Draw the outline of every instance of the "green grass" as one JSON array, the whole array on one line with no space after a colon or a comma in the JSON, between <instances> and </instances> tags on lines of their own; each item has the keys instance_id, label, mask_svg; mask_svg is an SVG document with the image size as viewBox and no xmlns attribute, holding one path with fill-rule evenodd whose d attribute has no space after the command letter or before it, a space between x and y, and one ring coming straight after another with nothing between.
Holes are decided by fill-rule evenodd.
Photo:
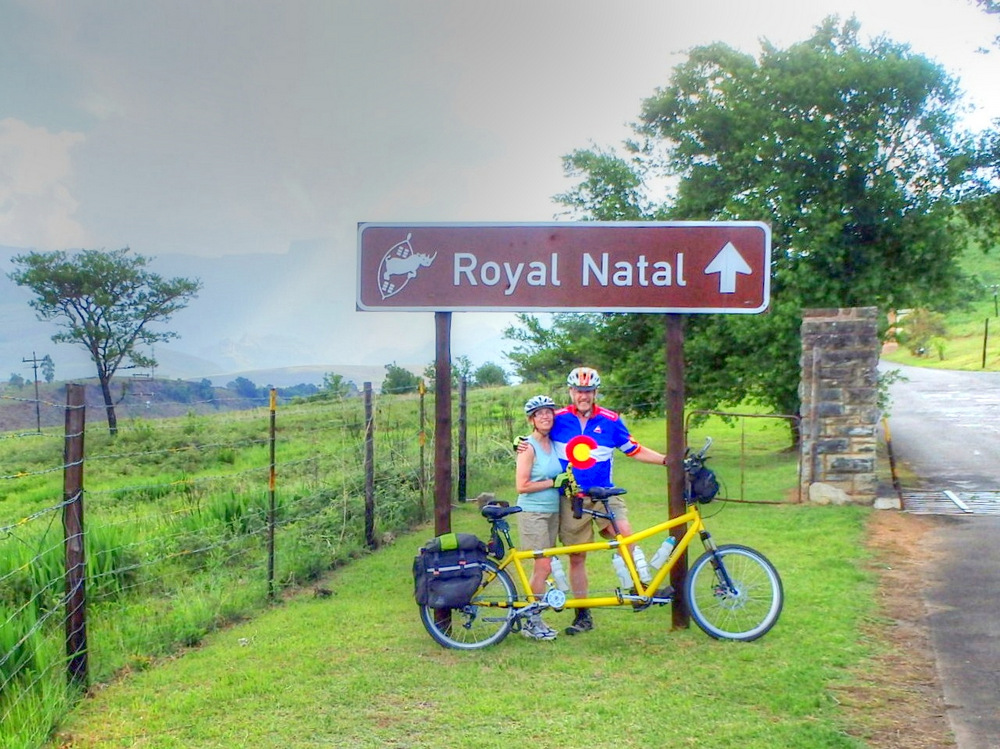
<instances>
[{"instance_id":1,"label":"green grass","mask_svg":"<svg viewBox=\"0 0 1000 749\"><path fill-rule=\"evenodd\" d=\"M88 429L85 471L89 673L92 682L103 682L199 643L208 633L259 613L268 603L265 518L268 502L268 410L123 422L118 438L110 441L104 428ZM0 716L4 725L1 746L34 747L67 710L75 695L66 692L61 597L65 585L60 504L62 497L62 435L51 429L40 436L3 435L0 445L0 539ZM280 593L312 582L320 575L366 553L364 531L363 414L359 398L344 402L281 407L278 414L275 589ZM377 539L411 528L428 510L419 508L417 398L402 396L376 400L375 478ZM525 400L518 388L470 394L470 494L495 487L497 475L509 475L511 424L503 417ZM25 658L25 644L37 657Z\"/></svg>"},{"instance_id":2,"label":"green grass","mask_svg":"<svg viewBox=\"0 0 1000 749\"><path fill-rule=\"evenodd\" d=\"M757 643L718 643L694 627L672 632L669 606L637 613L609 608L594 612L597 628L582 638L561 637L551 644L528 641L515 634L487 650L464 653L439 648L421 627L413 601L410 567L416 548L434 533L428 526L402 535L391 545L324 576L321 585L333 593L328 598L303 593L252 619L206 636L199 647L178 658L137 664L135 672L100 691L77 707L55 739L74 747L438 747L442 743L488 747L524 742L540 748L611 742L624 746L859 747L864 745L838 704L835 690L850 683L880 646L861 632L872 622L874 581L862 545L867 509L714 503L706 507L707 524L718 542L745 543L765 553L780 569L786 591L786 606L778 625ZM616 467L616 482L628 489L629 514L635 527L649 525L665 515L665 471L619 457ZM700 443L707 428L717 439L713 461L724 479L739 465L732 438L717 422L692 433L692 442ZM453 528L485 535L487 526L471 504L452 506ZM592 554L589 566L593 588L613 585L613 572L607 555ZM794 460L777 457L772 488L782 494L795 484ZM662 419L632 425L640 440L662 450L665 432ZM763 427L764 435L783 446L787 438L778 428ZM554 625L565 627L571 612L546 617ZM494 488L509 500L511 478Z\"/></svg>"},{"instance_id":3,"label":"green grass","mask_svg":"<svg viewBox=\"0 0 1000 749\"><path fill-rule=\"evenodd\" d=\"M201 647L105 688L74 711L58 738L76 747L189 747L266 746L435 747L444 742L468 746L504 746L514 742L549 748L612 741L623 746L858 747L830 688L852 681L852 671L877 647L857 633L872 613L872 581L858 557L866 512L860 508L718 505L721 511L708 522L720 542L745 542L769 554L783 575L788 601L778 626L759 642L744 644L715 642L695 628L671 632L668 607L637 614L615 610L595 611L596 630L586 636L539 644L514 635L491 649L466 654L439 648L421 628L413 601L409 567L415 548L431 534L427 528L401 537L396 544L329 575L322 583L334 593L329 599L302 595L250 621L209 636ZM469 505L453 510L455 528L483 532L486 525ZM663 502L648 502L629 493L635 517L660 513ZM568 625L570 612L548 616L553 624ZM590 559L595 579L611 572L597 569L601 556Z\"/></svg>"},{"instance_id":4,"label":"green grass","mask_svg":"<svg viewBox=\"0 0 1000 749\"><path fill-rule=\"evenodd\" d=\"M695 745L757 747L863 747L835 696L882 646L870 638L874 583L861 545L866 509L717 503L706 506L707 524L719 543L745 543L767 554L783 574L786 608L775 629L753 644L718 643L696 629L672 631L670 609L595 611L597 629L585 637L538 644L515 635L490 650L466 654L440 649L422 629L413 601L410 567L415 549L433 534L427 525L372 553L358 553L357 535L347 539L324 518L357 512L359 486L353 477L279 470L282 502L297 505L302 517L281 527L278 567L289 597L280 605L264 608L263 559L251 533L259 526L259 502L230 481L199 483L201 476L224 475L214 446L245 440L220 463L243 471L262 458L244 416L140 426L127 445L96 442L98 454L134 456L95 462L88 522L129 533L165 523L170 553L185 552L140 584L116 577L114 560L102 559L108 591L95 603L89 641L96 680L105 682L61 721L52 746L92 747L353 746L425 747L445 742L498 747L518 740L552 748L612 738L623 746ZM710 455L728 495L772 501L794 497L796 458L787 452L788 427L775 419L745 419L726 424L714 419L691 431L690 442L699 447L707 433L717 440ZM521 430L523 393L513 388L499 399L470 403L470 497L483 490L513 500L509 435ZM334 447L358 457L351 426L317 429L327 412L305 409L284 415L280 459L336 461ZM626 488L632 526L643 527L665 517L666 471L618 457L615 482ZM400 400L382 416L395 426L380 432L390 444L378 463L401 467L412 426ZM665 446L664 420L628 420L638 440L661 451ZM24 716L66 712L66 693L52 689L26 705ZM486 525L471 505L453 505L453 527L485 535ZM593 589L615 585L608 556L593 555L590 568ZM195 553L203 536L230 540L213 552ZM157 432L174 447L158 463L153 456ZM24 514L37 506L9 494L6 505ZM49 638L42 653L46 662L58 658L58 639ZM133 548L109 533L97 547ZM566 627L572 614L550 615L551 624ZM316 585L333 592L322 599L309 592ZM124 464L134 471L124 480L115 471ZM412 508L412 489L389 482L407 496Z\"/></svg>"}]
</instances>

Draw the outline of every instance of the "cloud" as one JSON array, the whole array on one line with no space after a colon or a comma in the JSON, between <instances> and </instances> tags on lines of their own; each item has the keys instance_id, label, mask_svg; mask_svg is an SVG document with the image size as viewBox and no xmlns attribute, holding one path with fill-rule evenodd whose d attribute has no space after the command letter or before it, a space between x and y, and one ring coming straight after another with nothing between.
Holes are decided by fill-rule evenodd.
<instances>
[{"instance_id":1,"label":"cloud","mask_svg":"<svg viewBox=\"0 0 1000 749\"><path fill-rule=\"evenodd\" d=\"M548 221L561 211L551 197L568 189L560 158L578 147L614 147L631 134L627 126L690 47L718 40L755 54L764 37L783 47L805 38L827 13L858 13L865 37L885 32L961 72L982 104L996 103L995 56L974 56L997 32L992 20L962 0L818 0L814 2L638 0L622 4L598 0L364 0L152 0L130 3L114 0L0 0L0 100L6 120L0 121L0 245L55 249L124 247L153 257L270 255L275 263L300 263L302 279L267 274L270 286L238 289L223 272L199 302L240 305L242 313L230 329L215 331L221 316L211 317L203 347L284 337L282 356L376 362L429 361L433 354L433 315L355 312L356 228L358 221ZM471 312L455 316L453 353L499 361L499 332L512 318ZM324 258L283 255L309 241L322 242ZM184 342L201 342L194 332Z\"/></svg>"},{"instance_id":2,"label":"cloud","mask_svg":"<svg viewBox=\"0 0 1000 749\"><path fill-rule=\"evenodd\" d=\"M71 151L85 140L82 134L66 132L52 133L42 127L32 127L16 118L0 119L0 234L7 245L49 249L82 246L87 234L74 216L79 204L72 194L73 173L71 166Z\"/></svg>"},{"instance_id":3,"label":"cloud","mask_svg":"<svg viewBox=\"0 0 1000 749\"><path fill-rule=\"evenodd\" d=\"M22 24L8 32L26 68L43 67L46 83L58 80L42 127L57 119L87 136L73 151L74 182L59 199L78 201L72 216L98 247L132 246L143 252L217 255L247 252L282 253L295 241L316 237L332 239L346 258L353 254L353 228L357 221L550 220L559 210L550 197L566 189L559 157L587 144L615 145L630 134L626 126L690 46L718 39L755 52L762 36L784 45L803 38L826 13L852 7L847 0L791 4L753 2L689 4L673 0L639 1L614 7L589 0L509 1L441 0L435 2L300 0L287 4L255 0L234 4L217 0L129 3L95 0L82 4L40 0L20 4ZM868 33L938 16L984 19L974 10L908 3L902 17L896 0L879 0L858 12L874 19ZM18 238L33 234L38 223L6 224ZM924 23L938 38L940 25ZM954 32L961 45L974 43Z\"/></svg>"}]
</instances>

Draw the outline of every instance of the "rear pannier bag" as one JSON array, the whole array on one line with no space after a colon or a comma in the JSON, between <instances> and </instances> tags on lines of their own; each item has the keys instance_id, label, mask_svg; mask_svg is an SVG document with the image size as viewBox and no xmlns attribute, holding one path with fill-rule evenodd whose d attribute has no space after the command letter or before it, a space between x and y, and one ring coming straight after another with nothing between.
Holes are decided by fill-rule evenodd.
<instances>
[{"instance_id":1,"label":"rear pannier bag","mask_svg":"<svg viewBox=\"0 0 1000 749\"><path fill-rule=\"evenodd\" d=\"M468 605L481 583L487 552L486 544L473 534L463 533L448 533L430 540L421 548L413 563L414 593L418 605L434 608L461 608Z\"/></svg>"}]
</instances>

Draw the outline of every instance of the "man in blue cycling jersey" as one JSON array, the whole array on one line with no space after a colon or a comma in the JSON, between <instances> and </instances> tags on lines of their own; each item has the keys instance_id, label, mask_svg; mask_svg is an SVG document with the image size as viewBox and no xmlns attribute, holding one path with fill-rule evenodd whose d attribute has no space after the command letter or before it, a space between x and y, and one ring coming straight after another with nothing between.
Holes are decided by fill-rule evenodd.
<instances>
[{"instance_id":1,"label":"man in blue cycling jersey","mask_svg":"<svg viewBox=\"0 0 1000 749\"><path fill-rule=\"evenodd\" d=\"M579 366L570 372L567 379L571 404L556 411L550 438L565 468L572 456L574 476L581 489L613 486L612 472L615 449L643 463L666 465L666 455L639 444L633 437L619 414L596 404L597 390L600 385L600 377L596 370ZM570 501L562 501L559 536L565 546L593 541L593 522L597 523L599 532L606 538L613 538L614 534L609 521L584 514L582 518L574 518ZM588 585L584 553L569 554L570 566L569 577L575 597L587 597ZM609 502L621 534L626 536L632 533L624 500L618 495ZM589 609L577 609L573 624L565 630L567 634L573 635L592 630L593 622ZM650 576L644 554L639 546L634 546L632 553L643 581L647 583ZM595 509L591 500L585 500L584 507Z\"/></svg>"}]
</instances>

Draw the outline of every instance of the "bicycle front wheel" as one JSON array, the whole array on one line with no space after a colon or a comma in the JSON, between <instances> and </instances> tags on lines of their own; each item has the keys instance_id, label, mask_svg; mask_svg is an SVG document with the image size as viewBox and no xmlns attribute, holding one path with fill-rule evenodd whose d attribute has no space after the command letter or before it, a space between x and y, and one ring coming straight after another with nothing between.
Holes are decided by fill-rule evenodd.
<instances>
[{"instance_id":1,"label":"bicycle front wheel","mask_svg":"<svg viewBox=\"0 0 1000 749\"><path fill-rule=\"evenodd\" d=\"M722 545L701 555L688 570L685 594L690 613L697 625L713 638L719 639L745 641L755 640L769 631L778 620L783 604L783 588L777 570L765 556L751 548L739 545Z\"/></svg>"},{"instance_id":2,"label":"bicycle front wheel","mask_svg":"<svg viewBox=\"0 0 1000 749\"><path fill-rule=\"evenodd\" d=\"M433 639L444 647L465 650L479 649L501 642L510 631L515 614L513 604L518 595L515 586L507 572L498 568L491 559L484 563L483 583L468 606L458 609L436 609L425 606L420 606L420 617L424 626Z\"/></svg>"}]
</instances>

